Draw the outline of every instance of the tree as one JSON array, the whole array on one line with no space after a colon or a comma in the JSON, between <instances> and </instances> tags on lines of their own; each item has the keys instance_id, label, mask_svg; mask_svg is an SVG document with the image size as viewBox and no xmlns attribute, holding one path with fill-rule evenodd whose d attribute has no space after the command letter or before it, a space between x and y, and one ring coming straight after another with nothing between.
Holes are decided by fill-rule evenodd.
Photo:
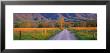
<instances>
[{"instance_id":1,"label":"tree","mask_svg":"<svg viewBox=\"0 0 110 53\"><path fill-rule=\"evenodd\" d=\"M62 29L64 29L64 17L62 15L60 19L59 20L61 30Z\"/></svg>"},{"instance_id":2,"label":"tree","mask_svg":"<svg viewBox=\"0 0 110 53\"><path fill-rule=\"evenodd\" d=\"M14 25L15 28L33 28L37 27L37 24L36 23L32 21L26 20L27 21L16 22Z\"/></svg>"},{"instance_id":3,"label":"tree","mask_svg":"<svg viewBox=\"0 0 110 53\"><path fill-rule=\"evenodd\" d=\"M20 26L21 22L15 22L14 24L14 28L20 28Z\"/></svg>"},{"instance_id":4,"label":"tree","mask_svg":"<svg viewBox=\"0 0 110 53\"><path fill-rule=\"evenodd\" d=\"M38 25L39 28L42 28L43 26L41 20Z\"/></svg>"},{"instance_id":5,"label":"tree","mask_svg":"<svg viewBox=\"0 0 110 53\"><path fill-rule=\"evenodd\" d=\"M80 22L74 22L74 27L79 27L80 26Z\"/></svg>"}]
</instances>

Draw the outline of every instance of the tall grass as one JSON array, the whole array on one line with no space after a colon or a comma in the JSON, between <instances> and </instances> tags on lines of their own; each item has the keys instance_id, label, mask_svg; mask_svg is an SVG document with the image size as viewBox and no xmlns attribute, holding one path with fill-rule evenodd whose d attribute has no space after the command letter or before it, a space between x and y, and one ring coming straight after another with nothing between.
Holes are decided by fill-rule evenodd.
<instances>
[{"instance_id":1,"label":"tall grass","mask_svg":"<svg viewBox=\"0 0 110 53\"><path fill-rule=\"evenodd\" d=\"M25 30L19 30L19 31L18 30L14 30L14 40L19 40L20 38L21 40L48 40L52 36L61 31L60 29L54 29L54 30L53 29L27 30L26 32ZM20 32L21 32L21 35L20 35ZM21 36L21 37L20 37Z\"/></svg>"},{"instance_id":2,"label":"tall grass","mask_svg":"<svg viewBox=\"0 0 110 53\"><path fill-rule=\"evenodd\" d=\"M92 28L92 30L88 28L89 29L82 29L82 27L80 31L79 27L77 31L77 29L69 28L68 30L72 31L71 32L71 33L75 33L76 37L80 40L97 40L97 30Z\"/></svg>"},{"instance_id":3,"label":"tall grass","mask_svg":"<svg viewBox=\"0 0 110 53\"><path fill-rule=\"evenodd\" d=\"M96 40L97 38L97 31L95 30L79 30L81 31L76 31L76 33L75 33L78 38L82 40Z\"/></svg>"}]
</instances>

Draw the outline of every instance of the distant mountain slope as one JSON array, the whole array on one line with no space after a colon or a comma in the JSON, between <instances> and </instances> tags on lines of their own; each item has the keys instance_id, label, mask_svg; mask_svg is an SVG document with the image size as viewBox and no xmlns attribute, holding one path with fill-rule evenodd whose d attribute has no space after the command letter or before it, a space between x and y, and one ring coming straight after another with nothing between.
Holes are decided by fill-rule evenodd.
<instances>
[{"instance_id":1,"label":"distant mountain slope","mask_svg":"<svg viewBox=\"0 0 110 53\"><path fill-rule=\"evenodd\" d=\"M14 13L14 22L17 21L31 20L32 21L45 20L43 21L54 20L58 20L61 16L64 17L65 22L66 21L70 21L75 22L80 21L93 20L97 20L97 14L93 13Z\"/></svg>"}]
</instances>

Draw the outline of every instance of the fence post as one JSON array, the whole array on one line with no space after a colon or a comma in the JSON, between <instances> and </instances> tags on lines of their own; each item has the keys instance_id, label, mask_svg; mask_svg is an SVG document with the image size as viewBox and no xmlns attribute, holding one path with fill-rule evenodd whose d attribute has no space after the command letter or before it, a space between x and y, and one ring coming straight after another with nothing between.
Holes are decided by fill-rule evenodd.
<instances>
[{"instance_id":1,"label":"fence post","mask_svg":"<svg viewBox=\"0 0 110 53\"><path fill-rule=\"evenodd\" d=\"M95 39L96 32L95 34L94 32L93 38Z\"/></svg>"},{"instance_id":2,"label":"fence post","mask_svg":"<svg viewBox=\"0 0 110 53\"><path fill-rule=\"evenodd\" d=\"M20 33L19 40L21 40L21 30Z\"/></svg>"},{"instance_id":3,"label":"fence post","mask_svg":"<svg viewBox=\"0 0 110 53\"><path fill-rule=\"evenodd\" d=\"M44 30L45 36L47 36L46 33L46 27Z\"/></svg>"}]
</instances>

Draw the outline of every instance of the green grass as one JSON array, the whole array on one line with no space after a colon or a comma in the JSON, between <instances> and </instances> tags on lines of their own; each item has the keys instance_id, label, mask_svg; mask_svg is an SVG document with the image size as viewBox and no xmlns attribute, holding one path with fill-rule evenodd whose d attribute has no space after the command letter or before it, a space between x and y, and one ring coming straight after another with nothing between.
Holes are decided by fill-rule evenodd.
<instances>
[{"instance_id":1,"label":"green grass","mask_svg":"<svg viewBox=\"0 0 110 53\"><path fill-rule=\"evenodd\" d=\"M21 40L19 39L24 40L47 40L51 37L60 32L62 30L47 30L45 35L45 31L24 31L26 32L22 31L21 32L21 39L20 36L20 32L14 32L14 40Z\"/></svg>"},{"instance_id":2,"label":"green grass","mask_svg":"<svg viewBox=\"0 0 110 53\"><path fill-rule=\"evenodd\" d=\"M69 30L73 33L75 33L76 37L80 40L97 40L97 31L95 30Z\"/></svg>"}]
</instances>

